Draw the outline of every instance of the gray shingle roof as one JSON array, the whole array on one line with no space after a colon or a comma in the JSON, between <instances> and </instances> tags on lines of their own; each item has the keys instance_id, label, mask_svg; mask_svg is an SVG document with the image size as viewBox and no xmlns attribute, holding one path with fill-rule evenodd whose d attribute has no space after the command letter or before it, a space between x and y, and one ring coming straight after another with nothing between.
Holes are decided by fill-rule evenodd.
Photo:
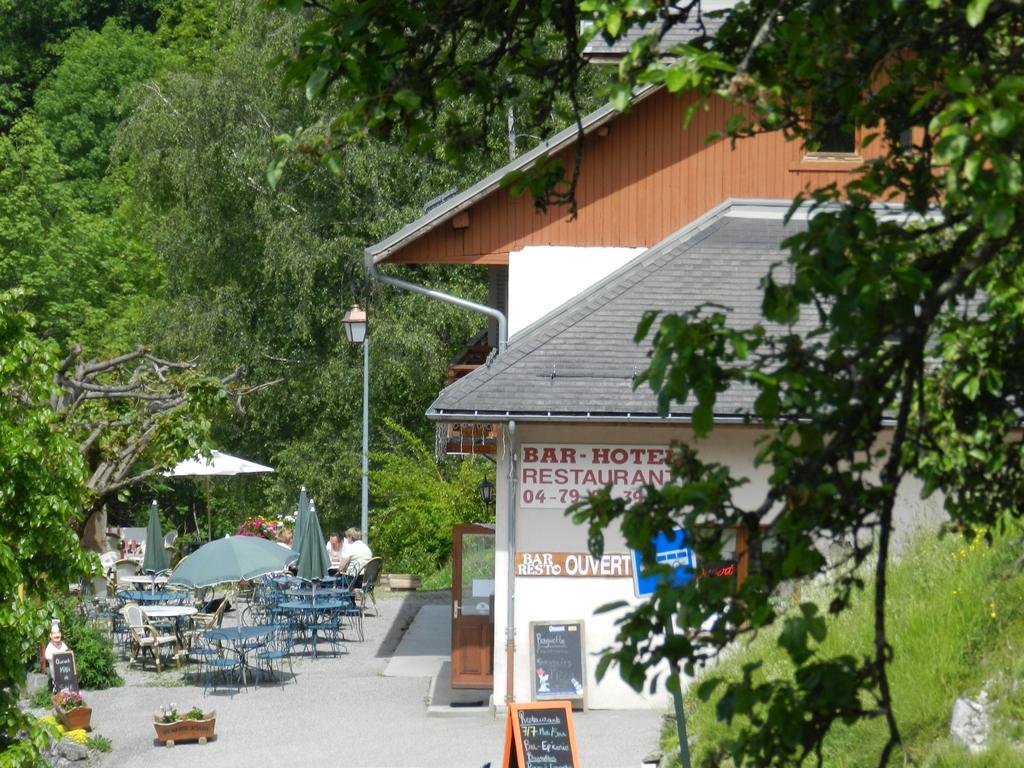
<instances>
[{"instance_id":1,"label":"gray shingle roof","mask_svg":"<svg viewBox=\"0 0 1024 768\"><path fill-rule=\"evenodd\" d=\"M685 21L674 25L665 33L660 42L659 51L666 51L676 45L692 42L704 36L713 38L724 22L725 12L735 4L735 0L705 0L701 3L703 10L699 22L694 13ZM615 60L627 53L634 42L643 36L657 31L661 24L661 20L647 25L632 27L613 42L608 42L600 34L591 40L584 49L584 56L596 61ZM667 16L678 12L677 4L664 7L661 11Z\"/></svg>"},{"instance_id":2,"label":"gray shingle roof","mask_svg":"<svg viewBox=\"0 0 1024 768\"><path fill-rule=\"evenodd\" d=\"M774 263L784 260L781 240L807 226L796 217L784 228L782 218L790 201L729 201L661 242L591 288L512 337L505 353L443 390L426 414L433 419L445 421L558 420L625 420L657 418L656 397L646 384L633 391L633 378L646 368L650 341L634 344L633 335L644 310L682 311L710 301L730 308L729 323L741 326L761 321L761 291L758 283ZM716 417L738 417L752 412L754 391L735 387L717 398ZM688 419L693 405L689 402L671 413L673 419Z\"/></svg>"}]
</instances>

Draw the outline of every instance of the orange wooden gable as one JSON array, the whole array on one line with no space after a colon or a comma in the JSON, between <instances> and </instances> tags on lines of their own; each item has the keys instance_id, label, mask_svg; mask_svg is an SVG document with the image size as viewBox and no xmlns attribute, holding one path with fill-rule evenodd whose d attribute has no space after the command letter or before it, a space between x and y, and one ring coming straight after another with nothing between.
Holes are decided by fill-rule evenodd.
<instances>
[{"instance_id":1,"label":"orange wooden gable","mask_svg":"<svg viewBox=\"0 0 1024 768\"><path fill-rule=\"evenodd\" d=\"M721 130L734 108L716 97L710 102L708 111L699 110L688 128L683 127L684 115L694 96L676 97L662 90L634 104L633 108L587 136L577 193L578 216L570 221L564 208L538 213L529 194L514 199L504 188L495 189L469 207L396 248L384 260L390 263L426 264L435 263L507 264L509 252L533 245L650 247L730 197L788 199L807 187L816 188L834 181L843 187L859 162L807 158L799 142L786 142L779 131L739 141L733 149L727 139L707 144L704 137ZM866 160L882 152L876 141L863 155ZM559 154L570 168L574 150L571 146Z\"/></svg>"}]
</instances>

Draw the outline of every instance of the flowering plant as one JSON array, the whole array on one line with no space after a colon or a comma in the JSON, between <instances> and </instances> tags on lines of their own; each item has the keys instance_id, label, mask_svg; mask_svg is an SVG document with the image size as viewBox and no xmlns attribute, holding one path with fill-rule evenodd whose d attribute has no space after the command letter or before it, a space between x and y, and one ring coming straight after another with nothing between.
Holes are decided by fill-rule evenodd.
<instances>
[{"instance_id":1,"label":"flowering plant","mask_svg":"<svg viewBox=\"0 0 1024 768\"><path fill-rule=\"evenodd\" d=\"M275 524L261 516L256 516L245 521L238 531L238 535L260 537L268 540L275 541L277 530Z\"/></svg>"},{"instance_id":2,"label":"flowering plant","mask_svg":"<svg viewBox=\"0 0 1024 768\"><path fill-rule=\"evenodd\" d=\"M160 707L160 711L157 717L161 723L167 724L176 722L182 720L201 720L205 719L205 712L200 708L194 707L182 714L178 712L176 704L172 702L169 705Z\"/></svg>"},{"instance_id":3,"label":"flowering plant","mask_svg":"<svg viewBox=\"0 0 1024 768\"><path fill-rule=\"evenodd\" d=\"M62 709L67 710L86 707L84 699L79 692L62 691L55 694L53 698L55 704Z\"/></svg>"}]
</instances>

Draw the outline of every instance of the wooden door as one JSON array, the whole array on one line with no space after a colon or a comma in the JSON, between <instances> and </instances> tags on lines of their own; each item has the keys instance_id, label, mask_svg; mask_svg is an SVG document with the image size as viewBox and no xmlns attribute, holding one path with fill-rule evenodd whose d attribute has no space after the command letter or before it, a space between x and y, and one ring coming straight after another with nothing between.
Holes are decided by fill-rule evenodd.
<instances>
[{"instance_id":1,"label":"wooden door","mask_svg":"<svg viewBox=\"0 0 1024 768\"><path fill-rule=\"evenodd\" d=\"M495 546L493 526L465 524L453 526L451 683L453 688L490 688L493 684L494 593L494 564Z\"/></svg>"}]
</instances>

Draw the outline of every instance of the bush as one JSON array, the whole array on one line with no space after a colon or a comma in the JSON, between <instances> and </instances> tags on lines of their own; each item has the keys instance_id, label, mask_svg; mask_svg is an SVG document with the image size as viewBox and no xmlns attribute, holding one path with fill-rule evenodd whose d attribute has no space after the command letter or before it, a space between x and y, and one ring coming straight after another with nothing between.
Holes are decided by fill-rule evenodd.
<instances>
[{"instance_id":1,"label":"bush","mask_svg":"<svg viewBox=\"0 0 1024 768\"><path fill-rule=\"evenodd\" d=\"M447 459L437 462L422 441L401 426L387 419L392 444L391 450L372 455L377 468L371 475L373 494L376 501L371 520L370 540L374 555L383 557L385 572L430 574L444 567L451 557L452 526L461 523L493 523L494 507L484 506L479 497L478 485L492 470L488 461L468 459Z\"/></svg>"},{"instance_id":2,"label":"bush","mask_svg":"<svg viewBox=\"0 0 1024 768\"><path fill-rule=\"evenodd\" d=\"M60 620L64 640L74 653L79 686L83 689L92 690L100 690L122 685L123 681L117 673L115 665L116 661L111 642L101 632L87 624L80 610L80 601L69 598L54 604L54 612Z\"/></svg>"},{"instance_id":3,"label":"bush","mask_svg":"<svg viewBox=\"0 0 1024 768\"><path fill-rule=\"evenodd\" d=\"M48 687L44 686L39 688L34 691L31 697L30 702L32 708L41 709L49 708L52 703L51 694Z\"/></svg>"}]
</instances>

